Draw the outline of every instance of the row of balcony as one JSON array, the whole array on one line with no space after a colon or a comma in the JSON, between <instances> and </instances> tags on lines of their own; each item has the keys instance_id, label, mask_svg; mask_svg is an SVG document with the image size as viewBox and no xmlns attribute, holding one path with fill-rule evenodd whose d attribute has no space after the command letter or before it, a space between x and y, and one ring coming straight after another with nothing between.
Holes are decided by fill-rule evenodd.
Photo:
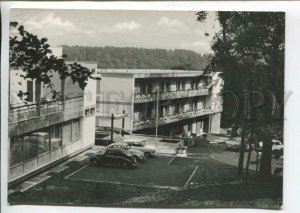
<instances>
[{"instance_id":1,"label":"row of balcony","mask_svg":"<svg viewBox=\"0 0 300 213\"><path fill-rule=\"evenodd\" d=\"M170 123L186 119L192 118L209 114L213 113L212 112L211 108L207 108L205 109L199 109L191 110L184 112L177 113L164 115L159 117L158 120L158 125L161 125ZM156 119L154 118L143 120L135 120L133 123L133 129L136 130L153 127L156 125Z\"/></svg>"},{"instance_id":2,"label":"row of balcony","mask_svg":"<svg viewBox=\"0 0 300 213\"><path fill-rule=\"evenodd\" d=\"M32 103L20 106L11 106L9 112L9 121L10 123L17 122L34 118L59 112L66 110L82 108L84 104L82 95L79 97L73 97L68 99L64 101L60 100L48 101L45 102L40 104L34 103Z\"/></svg>"},{"instance_id":3,"label":"row of balcony","mask_svg":"<svg viewBox=\"0 0 300 213\"><path fill-rule=\"evenodd\" d=\"M209 94L209 90L205 88L200 88L202 89L193 89L177 91L171 91L159 93L159 100L166 100L179 98L190 97L205 95L207 95ZM135 94L135 103L139 103L146 102L156 101L156 93L149 93L147 94Z\"/></svg>"}]
</instances>

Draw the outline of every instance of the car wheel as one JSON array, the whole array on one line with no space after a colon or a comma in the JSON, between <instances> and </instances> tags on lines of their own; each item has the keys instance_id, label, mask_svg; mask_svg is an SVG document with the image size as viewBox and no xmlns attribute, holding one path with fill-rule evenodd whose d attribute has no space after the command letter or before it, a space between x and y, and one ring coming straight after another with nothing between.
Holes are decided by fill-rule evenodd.
<instances>
[{"instance_id":1,"label":"car wheel","mask_svg":"<svg viewBox=\"0 0 300 213\"><path fill-rule=\"evenodd\" d=\"M138 156L133 156L136 161L136 162L140 162L140 160Z\"/></svg>"},{"instance_id":2,"label":"car wheel","mask_svg":"<svg viewBox=\"0 0 300 213\"><path fill-rule=\"evenodd\" d=\"M97 160L96 159L92 159L91 162L92 167L93 166L97 166L98 164Z\"/></svg>"}]
</instances>

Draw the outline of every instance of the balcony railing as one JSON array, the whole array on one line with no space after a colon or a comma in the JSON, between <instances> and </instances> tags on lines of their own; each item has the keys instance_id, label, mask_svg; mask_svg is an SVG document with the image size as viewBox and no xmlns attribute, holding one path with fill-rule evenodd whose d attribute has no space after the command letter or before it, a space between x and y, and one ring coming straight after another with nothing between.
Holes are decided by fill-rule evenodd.
<instances>
[{"instance_id":1,"label":"balcony railing","mask_svg":"<svg viewBox=\"0 0 300 213\"><path fill-rule=\"evenodd\" d=\"M200 88L202 89L194 89L177 91L173 91L161 92L159 95L159 100L166 100L180 98L186 97L190 97L202 95L207 95L209 94L209 90L205 88ZM156 96L155 93L149 93L145 94L135 94L135 103L147 102L154 101L156 100Z\"/></svg>"},{"instance_id":2,"label":"balcony railing","mask_svg":"<svg viewBox=\"0 0 300 213\"><path fill-rule=\"evenodd\" d=\"M184 112L182 112L171 114L160 116L158 119L158 125L160 125L178 121L195 117L204 115L212 113L211 108L207 108L205 109L199 109L191 110ZM154 118L148 118L150 119L142 120L137 120L133 122L133 125L135 129L139 129L149 127L155 126L156 122L156 119Z\"/></svg>"},{"instance_id":3,"label":"balcony railing","mask_svg":"<svg viewBox=\"0 0 300 213\"><path fill-rule=\"evenodd\" d=\"M79 97L75 97L69 98L64 101L60 100L48 101L39 105L36 104L38 103L33 103L25 105L19 106L12 106L10 107L9 116L9 121L10 123L25 120L36 117L55 113L66 110L75 109L75 110L79 108L83 107L83 97L81 96Z\"/></svg>"}]
</instances>

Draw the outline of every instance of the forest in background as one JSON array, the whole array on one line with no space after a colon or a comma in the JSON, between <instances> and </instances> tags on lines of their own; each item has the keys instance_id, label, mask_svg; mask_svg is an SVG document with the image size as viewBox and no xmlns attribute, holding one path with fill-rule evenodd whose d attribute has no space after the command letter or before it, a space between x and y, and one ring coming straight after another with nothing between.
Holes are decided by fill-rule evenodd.
<instances>
[{"instance_id":1,"label":"forest in background","mask_svg":"<svg viewBox=\"0 0 300 213\"><path fill-rule=\"evenodd\" d=\"M148 49L144 48L124 47L114 47L108 46L104 47L72 46L63 46L63 54L67 56L66 60L91 61L97 61L98 65L98 68L121 69L169 69L200 70L204 70L209 62L210 55L202 55L193 51L181 49L170 50L162 49Z\"/></svg>"}]
</instances>

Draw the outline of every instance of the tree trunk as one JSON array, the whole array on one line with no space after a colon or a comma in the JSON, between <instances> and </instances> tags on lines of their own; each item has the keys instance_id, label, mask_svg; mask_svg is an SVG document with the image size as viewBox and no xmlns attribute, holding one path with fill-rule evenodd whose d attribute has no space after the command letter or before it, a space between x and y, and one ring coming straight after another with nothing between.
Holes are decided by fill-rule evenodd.
<instances>
[{"instance_id":1,"label":"tree trunk","mask_svg":"<svg viewBox=\"0 0 300 213\"><path fill-rule=\"evenodd\" d=\"M247 159L246 168L245 183L247 184L248 182L249 168L251 156L252 149L253 139L253 129L251 129L251 134L249 143L249 147ZM251 128L253 128L252 126Z\"/></svg>"},{"instance_id":2,"label":"tree trunk","mask_svg":"<svg viewBox=\"0 0 300 213\"><path fill-rule=\"evenodd\" d=\"M245 146L245 126L244 124L242 131L241 145L240 152L238 167L238 177L242 177L243 173L244 158Z\"/></svg>"},{"instance_id":3,"label":"tree trunk","mask_svg":"<svg viewBox=\"0 0 300 213\"><path fill-rule=\"evenodd\" d=\"M272 138L269 136L264 139L263 144L262 155L260 165L260 170L259 172L262 177L267 178L271 177L271 167L272 149Z\"/></svg>"}]
</instances>

